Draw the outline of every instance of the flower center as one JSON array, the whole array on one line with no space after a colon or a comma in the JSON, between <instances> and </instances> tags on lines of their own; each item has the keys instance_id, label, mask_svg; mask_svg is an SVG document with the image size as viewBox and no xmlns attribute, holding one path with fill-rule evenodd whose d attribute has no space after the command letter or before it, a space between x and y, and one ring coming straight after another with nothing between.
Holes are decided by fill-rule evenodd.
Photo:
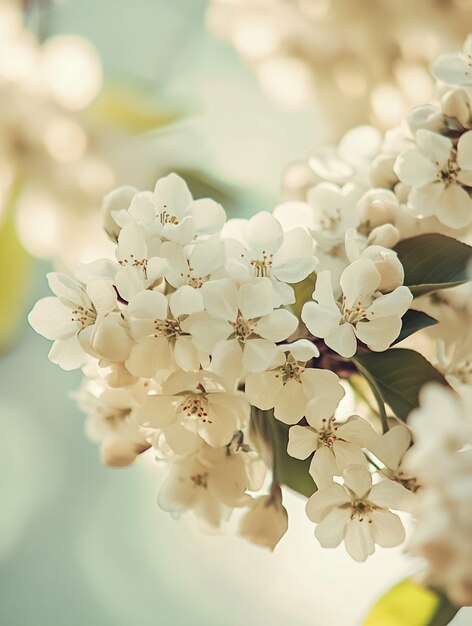
<instances>
[{"instance_id":1,"label":"flower center","mask_svg":"<svg viewBox=\"0 0 472 626\"><path fill-rule=\"evenodd\" d=\"M265 277L269 276L273 265L273 254L262 251L262 259L253 259L249 262L254 268L256 277Z\"/></svg>"},{"instance_id":2,"label":"flower center","mask_svg":"<svg viewBox=\"0 0 472 626\"><path fill-rule=\"evenodd\" d=\"M82 306L78 306L71 311L71 321L77 323L81 326L81 330L90 325L94 324L96 320L96 311L92 308L86 308Z\"/></svg>"},{"instance_id":3,"label":"flower center","mask_svg":"<svg viewBox=\"0 0 472 626\"><path fill-rule=\"evenodd\" d=\"M332 417L328 419L324 418L322 420L326 425L318 431L318 438L321 443L327 447L331 447L337 439L336 432L338 427L335 424L335 419L336 418Z\"/></svg>"},{"instance_id":4,"label":"flower center","mask_svg":"<svg viewBox=\"0 0 472 626\"><path fill-rule=\"evenodd\" d=\"M176 225L180 224L178 218L167 211L167 205L164 205L162 211L155 216L160 220L160 221L162 225L168 224L172 224Z\"/></svg>"},{"instance_id":5,"label":"flower center","mask_svg":"<svg viewBox=\"0 0 472 626\"><path fill-rule=\"evenodd\" d=\"M202 422L212 423L208 418L208 412L207 408L208 404L207 395L202 393L192 393L188 394L180 406L180 410L186 417L193 418L200 418Z\"/></svg>"},{"instance_id":6,"label":"flower center","mask_svg":"<svg viewBox=\"0 0 472 626\"><path fill-rule=\"evenodd\" d=\"M145 276L147 277L147 267L148 259L145 258L141 259L136 259L133 254L130 254L129 257L118 261L121 266L130 266L142 270Z\"/></svg>"},{"instance_id":7,"label":"flower center","mask_svg":"<svg viewBox=\"0 0 472 626\"><path fill-rule=\"evenodd\" d=\"M180 273L181 279L185 281L185 283L195 289L201 288L203 284L203 278L193 275L194 268L189 266L187 273Z\"/></svg>"},{"instance_id":8,"label":"flower center","mask_svg":"<svg viewBox=\"0 0 472 626\"><path fill-rule=\"evenodd\" d=\"M174 319L167 319L163 320L157 319L154 322L154 327L155 331L154 337L163 336L170 340L174 341L178 336L182 334L179 321Z\"/></svg>"},{"instance_id":9,"label":"flower center","mask_svg":"<svg viewBox=\"0 0 472 626\"><path fill-rule=\"evenodd\" d=\"M208 472L203 472L205 473L198 473L190 476L190 480L194 483L195 486L202 487L206 489L208 485Z\"/></svg>"},{"instance_id":10,"label":"flower center","mask_svg":"<svg viewBox=\"0 0 472 626\"><path fill-rule=\"evenodd\" d=\"M377 509L377 507L369 502L365 501L361 499L355 499L351 504L351 519L354 519L355 517L359 518L359 521L363 521L365 516L369 513ZM371 520L368 521L371 523Z\"/></svg>"},{"instance_id":11,"label":"flower center","mask_svg":"<svg viewBox=\"0 0 472 626\"><path fill-rule=\"evenodd\" d=\"M302 364L294 359L292 355L288 355L285 364L279 368L280 374L276 374L276 377L282 376L282 380L284 385L290 380L295 380L301 384L300 375L304 372L305 368Z\"/></svg>"},{"instance_id":12,"label":"flower center","mask_svg":"<svg viewBox=\"0 0 472 626\"><path fill-rule=\"evenodd\" d=\"M251 320L246 320L239 314L235 322L232 322L231 325L234 331L234 336L239 342L244 343L249 336L253 333L253 328L250 323Z\"/></svg>"},{"instance_id":13,"label":"flower center","mask_svg":"<svg viewBox=\"0 0 472 626\"><path fill-rule=\"evenodd\" d=\"M345 323L355 324L360 321L365 319L367 316L366 308L361 304L363 303L359 300L356 305L357 306L349 307L346 306L346 296L342 296L342 300L341 303L337 303L339 308L342 315L342 318Z\"/></svg>"},{"instance_id":14,"label":"flower center","mask_svg":"<svg viewBox=\"0 0 472 626\"><path fill-rule=\"evenodd\" d=\"M436 179L441 182L448 186L455 183L457 179L458 175L461 170L457 163L456 158L456 151L452 149L450 158L448 159L446 167L442 168L439 162L435 160L435 164L437 169L436 175Z\"/></svg>"}]
</instances>

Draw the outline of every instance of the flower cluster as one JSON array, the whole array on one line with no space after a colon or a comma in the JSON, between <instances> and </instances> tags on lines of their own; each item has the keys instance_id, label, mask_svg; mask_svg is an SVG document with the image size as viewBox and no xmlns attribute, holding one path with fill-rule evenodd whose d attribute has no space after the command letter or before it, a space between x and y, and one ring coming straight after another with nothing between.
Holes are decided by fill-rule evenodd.
<instances>
[{"instance_id":1,"label":"flower cluster","mask_svg":"<svg viewBox=\"0 0 472 626\"><path fill-rule=\"evenodd\" d=\"M415 253L414 244L429 232L470 259L471 249L457 239L467 239L472 208L467 218L470 116L469 92L455 88L444 93L440 104L416 109L405 124L381 138L377 132L361 127L346 136L338 148L321 148L309 160L314 182L272 210L247 219L227 219L224 209L210 198L194 199L184 180L174 173L158 180L153 192L121 187L105 197L103 212L106 231L115 244L115 258L79 265L73 277L53 273L47 277L55 296L38 301L28 318L33 328L53 342L49 358L65 369L82 368L86 377L77 399L88 415L88 432L100 442L104 463L123 467L149 449L169 471L159 496L160 507L176 515L190 510L210 528L220 529L234 509L240 509L239 534L256 543L273 549L289 526L281 487L290 487L307 496L306 515L316 524L315 535L323 546L333 548L343 543L353 559L364 562L377 546L390 547L403 543L406 531L396 511L411 511L429 478L432 461L413 440L404 422L419 396L413 387L429 379L461 386L470 382L470 342L457 341L471 317L466 284L450 290L448 300L437 290L461 282L462 269L440 277L438 259L422 273L398 252L404 243ZM416 351L391 349L394 344L437 321L411 305L415 296L421 309L437 308L465 321L448 334L446 314L432 330L442 341L437 370ZM443 80L449 76L446 57L433 66ZM461 115L451 106L455 101L464 103ZM413 270L417 283L405 280ZM426 197L438 201L421 207ZM429 349L429 334L421 337Z\"/></svg>"}]
</instances>

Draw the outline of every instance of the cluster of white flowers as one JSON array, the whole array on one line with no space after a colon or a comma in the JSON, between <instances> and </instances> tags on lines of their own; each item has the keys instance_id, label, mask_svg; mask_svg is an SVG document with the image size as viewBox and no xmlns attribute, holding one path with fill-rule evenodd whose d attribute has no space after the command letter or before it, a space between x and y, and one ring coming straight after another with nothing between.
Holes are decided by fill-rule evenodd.
<instances>
[{"instance_id":1,"label":"cluster of white flowers","mask_svg":"<svg viewBox=\"0 0 472 626\"><path fill-rule=\"evenodd\" d=\"M409 548L412 552L428 560L429 568L426 574L427 582L445 590L453 602L460 606L472 604L472 573L471 569L472 553L471 533L472 523L472 390L464 387L457 393L440 386L431 385L423 389L420 407L410 415L409 424L415 433L415 444L407 454L405 462L410 471L416 474L421 484L416 505L417 523Z\"/></svg>"},{"instance_id":2,"label":"cluster of white flowers","mask_svg":"<svg viewBox=\"0 0 472 626\"><path fill-rule=\"evenodd\" d=\"M212 528L220 528L235 508L242 509L239 534L255 543L274 548L288 528L288 514L282 503L286 469L304 473L308 518L316 523L315 535L324 547L337 547L342 541L352 558L363 562L376 548L400 545L406 537L400 517L392 511L412 511L425 476L418 465L406 463L412 443L409 428L387 412L373 383L379 413L372 409L357 371L362 355L375 356L389 349L398 338L414 295L404 283L405 271L394 248L402 240L421 233L450 233L466 239L472 213L465 219L464 193L470 202L468 183L470 117L459 117L444 104L459 100L470 113L468 92L457 88L444 93L440 109L422 108L382 140L376 132L362 127L348 135L337 149L321 148L310 160L314 181L306 192L252 218L226 220L225 209L209 198L194 200L184 180L173 173L157 181L154 193L123 187L106 196L104 204L105 231L116 244L116 258L79 265L73 277L50 273L49 284L55 296L38 301L28 319L35 330L54 342L49 357L65 369L82 368L86 379L77 397L89 416L89 434L101 443L104 463L125 466L148 449L169 469L158 499L162 508L177 515L190 510ZM447 377L459 386L470 382L470 353L452 345L445 333L439 364ZM350 383L357 404L346 412L341 402ZM439 200L425 212L416 202L425 195ZM446 79L448 58L438 60L434 70ZM436 161L435 146L444 152L447 141L448 161ZM418 171L431 172L435 175L417 185ZM266 484L267 469L271 470L271 485Z\"/></svg>"},{"instance_id":3,"label":"cluster of white flowers","mask_svg":"<svg viewBox=\"0 0 472 626\"><path fill-rule=\"evenodd\" d=\"M307 340L302 322L291 309L296 302L294 286L308 278L318 263L315 253L316 240L305 227L285 228L273 213L263 212L248 220L227 220L223 207L209 199L194 200L184 180L174 174L159 179L153 193L121 188L106 197L104 207L107 232L116 240L116 260L104 259L78 266L73 278L56 272L47 276L54 296L39 301L28 318L34 328L53 342L49 358L66 370L82 367L87 378L78 400L89 415L89 432L102 442L102 460L115 467L131 463L138 454L152 447L159 458L168 461L171 473L160 494L161 507L176 513L189 509L217 528L234 507L249 507L241 522L242 534L264 545L276 544L287 522L277 475L268 495L252 499L248 493L262 489L266 466L257 452L257 435L249 436L251 406L264 411L273 409L276 420L291 426L287 453L298 460L313 455L309 471L320 488L353 464L368 472L363 449L378 437L368 422L355 415L340 425L333 416L345 392L336 373L321 366L320 346L344 356L355 355L358 340L373 350L386 350L400 333L401 319L413 299L407 287L390 284L383 291L380 252L348 262L340 283L343 293L335 300L329 271L319 272L313 302L306 303L300 315L311 334Z\"/></svg>"}]
</instances>

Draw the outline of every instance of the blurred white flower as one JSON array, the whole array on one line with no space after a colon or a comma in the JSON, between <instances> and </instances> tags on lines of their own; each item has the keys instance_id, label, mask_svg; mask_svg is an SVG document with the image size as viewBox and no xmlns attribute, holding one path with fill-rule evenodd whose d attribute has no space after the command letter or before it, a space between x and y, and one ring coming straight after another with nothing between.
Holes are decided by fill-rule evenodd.
<instances>
[{"instance_id":1,"label":"blurred white flower","mask_svg":"<svg viewBox=\"0 0 472 626\"><path fill-rule=\"evenodd\" d=\"M438 57L433 64L431 70L435 78L445 83L455 85L468 85L472 84L472 35L470 34L465 41L462 53L452 54L445 54Z\"/></svg>"},{"instance_id":2,"label":"blurred white flower","mask_svg":"<svg viewBox=\"0 0 472 626\"><path fill-rule=\"evenodd\" d=\"M240 520L239 529L239 533L242 537L255 544L274 550L276 546L288 529L288 514L282 502L280 487L269 495L260 496L252 500L247 511Z\"/></svg>"}]
</instances>

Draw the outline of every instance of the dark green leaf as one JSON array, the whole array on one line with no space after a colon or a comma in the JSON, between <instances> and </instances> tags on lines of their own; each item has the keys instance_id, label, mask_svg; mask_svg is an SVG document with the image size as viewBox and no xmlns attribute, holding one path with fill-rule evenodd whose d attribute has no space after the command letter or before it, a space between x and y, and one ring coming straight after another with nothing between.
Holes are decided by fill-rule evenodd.
<instances>
[{"instance_id":1,"label":"dark green leaf","mask_svg":"<svg viewBox=\"0 0 472 626\"><path fill-rule=\"evenodd\" d=\"M309 473L311 457L304 461L296 459L288 455L287 448L289 427L274 418L273 410L263 411L252 406L251 421L251 430L252 440L268 465L273 464L275 478L280 484L288 487L300 494L309 497L316 491L316 486Z\"/></svg>"},{"instance_id":2,"label":"dark green leaf","mask_svg":"<svg viewBox=\"0 0 472 626\"><path fill-rule=\"evenodd\" d=\"M309 472L309 468L311 460L311 456L303 461L294 458L287 454L288 435L289 427L272 417L273 421L273 426L272 430L275 442L275 451L277 474L280 483L307 497L311 496L316 490L316 486Z\"/></svg>"},{"instance_id":3,"label":"dark green leaf","mask_svg":"<svg viewBox=\"0 0 472 626\"><path fill-rule=\"evenodd\" d=\"M404 284L409 287L415 297L430 292L459 285L468 279L467 272L467 267L472 258L472 247L450 237L435 233L421 235L400 241L395 248L399 258L405 270L405 277Z\"/></svg>"},{"instance_id":4,"label":"dark green leaf","mask_svg":"<svg viewBox=\"0 0 472 626\"><path fill-rule=\"evenodd\" d=\"M437 320L421 311L410 309L406 313L402 318L402 326L400 334L392 345L394 345L418 331L427 327L438 324Z\"/></svg>"},{"instance_id":5,"label":"dark green leaf","mask_svg":"<svg viewBox=\"0 0 472 626\"><path fill-rule=\"evenodd\" d=\"M443 376L421 355L416 351L400 348L395 348L382 352L371 352L357 355L353 360L360 372L373 380L381 394L384 401L389 405L396 416L403 420L407 418L410 412L418 406L418 395L421 388L428 382L435 382L447 385Z\"/></svg>"}]
</instances>

